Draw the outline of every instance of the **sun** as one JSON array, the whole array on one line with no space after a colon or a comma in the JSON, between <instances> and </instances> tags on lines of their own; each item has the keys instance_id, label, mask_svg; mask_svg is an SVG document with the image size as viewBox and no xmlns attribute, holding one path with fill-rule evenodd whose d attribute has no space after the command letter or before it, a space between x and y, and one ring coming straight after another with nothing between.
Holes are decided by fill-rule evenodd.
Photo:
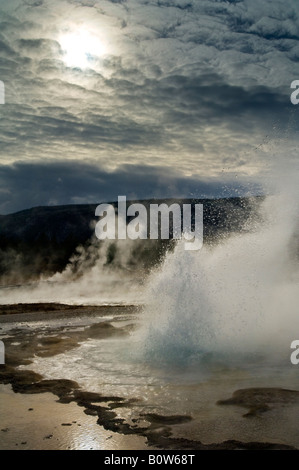
<instances>
[{"instance_id":1,"label":"sun","mask_svg":"<svg viewBox=\"0 0 299 470\"><path fill-rule=\"evenodd\" d=\"M106 47L104 41L97 36L85 30L81 30L73 33L68 33L61 36L59 40L63 54L63 60L68 67L75 67L83 69L89 67L94 59L101 57L107 53Z\"/></svg>"}]
</instances>

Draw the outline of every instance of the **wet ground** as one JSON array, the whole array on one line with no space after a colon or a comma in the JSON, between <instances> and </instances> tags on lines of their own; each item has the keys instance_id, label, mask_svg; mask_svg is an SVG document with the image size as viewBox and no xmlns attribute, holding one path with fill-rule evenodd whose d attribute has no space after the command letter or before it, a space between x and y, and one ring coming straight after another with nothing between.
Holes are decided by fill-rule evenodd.
<instances>
[{"instance_id":1,"label":"wet ground","mask_svg":"<svg viewBox=\"0 0 299 470\"><path fill-rule=\"evenodd\" d=\"M6 350L6 365L0 365L0 448L45 449L139 449L148 447L168 449L283 449L299 447L298 419L299 415L299 391L289 389L290 377L277 377L274 373L254 375L247 370L214 370L212 374L202 374L195 370L166 370L158 365L146 364L127 352L132 344L131 335L138 322L140 308L131 306L92 307L39 304L38 305L1 306L0 331Z\"/></svg>"}]
</instances>

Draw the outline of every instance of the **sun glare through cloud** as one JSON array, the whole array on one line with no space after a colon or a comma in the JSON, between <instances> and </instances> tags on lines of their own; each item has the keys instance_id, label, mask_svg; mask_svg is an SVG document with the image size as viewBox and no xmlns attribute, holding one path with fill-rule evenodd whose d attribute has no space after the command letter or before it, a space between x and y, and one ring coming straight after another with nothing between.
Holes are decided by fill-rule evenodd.
<instances>
[{"instance_id":1,"label":"sun glare through cloud","mask_svg":"<svg viewBox=\"0 0 299 470\"><path fill-rule=\"evenodd\" d=\"M63 52L63 60L68 67L77 67L83 69L88 68L94 60L104 56L107 52L107 47L103 39L86 30L83 29L78 31L64 34L58 39Z\"/></svg>"}]
</instances>

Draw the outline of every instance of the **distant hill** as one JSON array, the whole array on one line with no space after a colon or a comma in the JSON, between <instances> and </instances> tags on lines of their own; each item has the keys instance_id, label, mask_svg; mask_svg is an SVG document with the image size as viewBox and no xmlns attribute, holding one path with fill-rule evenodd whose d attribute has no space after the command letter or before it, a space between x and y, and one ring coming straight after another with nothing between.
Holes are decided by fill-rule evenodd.
<instances>
[{"instance_id":1,"label":"distant hill","mask_svg":"<svg viewBox=\"0 0 299 470\"><path fill-rule=\"evenodd\" d=\"M0 282L3 284L29 281L42 275L48 275L63 271L79 245L86 247L91 244L101 243L94 236L94 226L98 219L95 215L96 203L87 205L76 205L37 207L12 214L0 216ZM165 200L127 201L128 205L138 202L143 204L148 208L151 203L168 203L191 204L202 203L204 207L204 238L206 242L214 242L220 235L224 235L233 231L243 231L245 222L256 213L256 207L261 203L262 197L253 198ZM166 241L143 240L142 245L138 244L138 262L142 260L145 268L157 262L172 242ZM107 261L112 262L114 257L112 253ZM115 207L118 203L112 202Z\"/></svg>"}]
</instances>

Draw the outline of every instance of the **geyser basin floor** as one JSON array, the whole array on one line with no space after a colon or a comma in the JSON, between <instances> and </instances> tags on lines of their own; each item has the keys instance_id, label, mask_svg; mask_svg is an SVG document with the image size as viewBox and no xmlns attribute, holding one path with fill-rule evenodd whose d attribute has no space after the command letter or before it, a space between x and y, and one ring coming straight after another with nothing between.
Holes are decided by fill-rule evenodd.
<instances>
[{"instance_id":1,"label":"geyser basin floor","mask_svg":"<svg viewBox=\"0 0 299 470\"><path fill-rule=\"evenodd\" d=\"M108 431L97 425L95 418L84 413L83 409L78 407L76 403L66 404L56 404L57 397L50 393L36 394L25 394L13 393L10 385L0 385L0 450L28 450L32 449L43 450L96 450L111 449L124 450L133 448L138 449L146 449L145 438L115 433Z\"/></svg>"},{"instance_id":2,"label":"geyser basin floor","mask_svg":"<svg viewBox=\"0 0 299 470\"><path fill-rule=\"evenodd\" d=\"M181 368L169 362L165 365L144 360L132 333L141 319L137 308L127 307L81 308L72 316L62 309L60 318L51 319L51 312L45 313L40 321L40 313L35 313L33 305L27 308L22 321L8 323L8 316L0 317L2 338L6 346L6 366L0 366L0 382L8 384L0 388L1 400L0 418L1 422L1 448L13 448L16 443L22 448L54 448L139 449L148 445L165 448L205 448L272 448L288 446L299 447L299 401L296 393L290 394L279 389L299 390L299 373L294 365L284 364L274 367L259 360L254 364L221 364L222 361L187 365ZM234 399L230 400L235 390L253 388L257 390L237 394ZM256 404L261 405L254 408L254 412L244 417ZM17 394L11 392L10 385ZM50 439L43 438L52 434Z\"/></svg>"}]
</instances>

